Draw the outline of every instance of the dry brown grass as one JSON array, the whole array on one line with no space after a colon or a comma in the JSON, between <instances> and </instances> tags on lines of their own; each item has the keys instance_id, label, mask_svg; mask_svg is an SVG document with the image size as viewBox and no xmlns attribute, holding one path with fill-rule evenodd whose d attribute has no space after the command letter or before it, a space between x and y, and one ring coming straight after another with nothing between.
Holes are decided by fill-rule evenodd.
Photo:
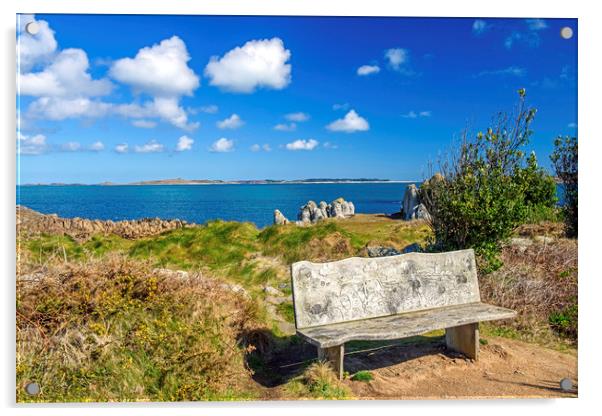
<instances>
[{"instance_id":1,"label":"dry brown grass","mask_svg":"<svg viewBox=\"0 0 602 416\"><path fill-rule=\"evenodd\" d=\"M578 245L576 240L558 238L543 240L533 240L525 239L522 244L515 243L504 248L502 252L503 267L497 271L481 277L480 282L481 296L483 301L510 308L518 311L518 317L501 325L501 327L517 330L527 338L546 341L559 335L573 343L577 343L577 265Z\"/></svg>"}]
</instances>

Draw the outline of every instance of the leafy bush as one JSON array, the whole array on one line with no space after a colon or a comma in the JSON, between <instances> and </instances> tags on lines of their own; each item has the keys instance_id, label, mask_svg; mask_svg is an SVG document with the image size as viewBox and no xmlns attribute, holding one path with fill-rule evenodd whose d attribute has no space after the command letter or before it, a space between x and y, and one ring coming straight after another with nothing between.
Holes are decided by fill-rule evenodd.
<instances>
[{"instance_id":1,"label":"leafy bush","mask_svg":"<svg viewBox=\"0 0 602 416\"><path fill-rule=\"evenodd\" d=\"M434 236L434 249L445 250L472 248L480 255L480 269L486 273L502 266L498 256L502 242L510 236L515 228L526 220L532 212L546 208L552 209L556 203L553 179L539 167L534 153L526 158L523 149L528 143L532 133L530 126L535 116L536 110L525 105L525 90L519 90L520 99L514 117L500 112L491 127L472 138L466 130L460 146L439 163L441 174L436 175L421 186L421 198L431 216L430 223Z\"/></svg>"},{"instance_id":2,"label":"leafy bush","mask_svg":"<svg viewBox=\"0 0 602 416\"><path fill-rule=\"evenodd\" d=\"M561 180L564 186L564 194L565 204L563 208L567 232L567 236L578 237L578 145L576 137L568 137L562 138L560 137L555 140L555 149L551 156L557 177Z\"/></svg>"}]
</instances>

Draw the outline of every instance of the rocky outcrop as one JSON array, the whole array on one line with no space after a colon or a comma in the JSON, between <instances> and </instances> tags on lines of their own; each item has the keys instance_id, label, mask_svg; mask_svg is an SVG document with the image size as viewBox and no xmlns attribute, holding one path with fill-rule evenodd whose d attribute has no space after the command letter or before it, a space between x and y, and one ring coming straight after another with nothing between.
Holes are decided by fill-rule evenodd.
<instances>
[{"instance_id":1,"label":"rocky outcrop","mask_svg":"<svg viewBox=\"0 0 602 416\"><path fill-rule=\"evenodd\" d=\"M182 228L188 225L185 221L178 220L144 219L136 220L114 221L91 220L79 218L62 218L54 214L46 215L22 206L17 206L17 233L28 235L33 235L42 233L51 234L67 235L79 241L85 241L94 235L99 234L107 235L114 234L127 239L133 239L155 235L175 229Z\"/></svg>"},{"instance_id":2,"label":"rocky outcrop","mask_svg":"<svg viewBox=\"0 0 602 416\"><path fill-rule=\"evenodd\" d=\"M284 225L289 223L290 222L277 208L274 212L274 224L279 225Z\"/></svg>"},{"instance_id":3,"label":"rocky outcrop","mask_svg":"<svg viewBox=\"0 0 602 416\"><path fill-rule=\"evenodd\" d=\"M314 201L310 201L301 207L297 217L297 225L304 225L313 224L321 220L328 218L347 218L355 215L355 205L350 201L345 201L343 198L339 198L328 204L322 200L318 205Z\"/></svg>"},{"instance_id":4,"label":"rocky outcrop","mask_svg":"<svg viewBox=\"0 0 602 416\"><path fill-rule=\"evenodd\" d=\"M418 219L429 220L430 216L424 204L420 200L420 194L418 189L415 184L411 184L407 186L402 203L401 208L401 215L404 220L411 220Z\"/></svg>"},{"instance_id":5,"label":"rocky outcrop","mask_svg":"<svg viewBox=\"0 0 602 416\"><path fill-rule=\"evenodd\" d=\"M355 207L353 202L344 200L343 198L338 198L329 204L324 201L319 202L319 204L310 200L305 205L301 206L295 224L303 226L316 223L321 220L329 218L348 218L355 215ZM274 224L279 225L289 224L290 222L277 208L274 212Z\"/></svg>"}]
</instances>

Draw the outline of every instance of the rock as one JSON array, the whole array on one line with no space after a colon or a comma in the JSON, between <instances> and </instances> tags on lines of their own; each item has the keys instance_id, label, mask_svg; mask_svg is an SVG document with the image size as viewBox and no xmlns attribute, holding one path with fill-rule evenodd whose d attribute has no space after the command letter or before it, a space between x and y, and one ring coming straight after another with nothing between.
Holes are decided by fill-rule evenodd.
<instances>
[{"instance_id":1,"label":"rock","mask_svg":"<svg viewBox=\"0 0 602 416\"><path fill-rule=\"evenodd\" d=\"M338 198L330 204L322 201L318 204L311 200L301 207L297 217L296 224L302 226L316 223L321 220L328 218L347 218L355 215L355 207L353 203L342 198Z\"/></svg>"},{"instance_id":2,"label":"rock","mask_svg":"<svg viewBox=\"0 0 602 416\"><path fill-rule=\"evenodd\" d=\"M264 286L263 290L266 294L274 296L283 296L283 293L279 290L271 286Z\"/></svg>"},{"instance_id":3,"label":"rock","mask_svg":"<svg viewBox=\"0 0 602 416\"><path fill-rule=\"evenodd\" d=\"M401 212L403 220L410 220L417 219L430 220L430 215L427 210L424 204L421 203L418 189L415 184L411 184L407 186L404 196L401 208Z\"/></svg>"},{"instance_id":4,"label":"rock","mask_svg":"<svg viewBox=\"0 0 602 416\"><path fill-rule=\"evenodd\" d=\"M330 205L329 216L335 218L346 218L355 215L355 208L353 203L346 201L342 198L335 199Z\"/></svg>"},{"instance_id":5,"label":"rock","mask_svg":"<svg viewBox=\"0 0 602 416\"><path fill-rule=\"evenodd\" d=\"M419 244L415 243L412 244L407 246L402 250L402 253L419 252L423 251L422 250L421 246Z\"/></svg>"},{"instance_id":6,"label":"rock","mask_svg":"<svg viewBox=\"0 0 602 416\"><path fill-rule=\"evenodd\" d=\"M267 296L265 300L269 303L274 305L278 305L284 303L288 301L292 301L292 296L291 298L283 296Z\"/></svg>"},{"instance_id":7,"label":"rock","mask_svg":"<svg viewBox=\"0 0 602 416\"><path fill-rule=\"evenodd\" d=\"M404 220L415 219L411 216L414 214L416 208L419 204L419 198L418 189L415 184L411 184L407 186L404 196L401 208L402 215Z\"/></svg>"},{"instance_id":8,"label":"rock","mask_svg":"<svg viewBox=\"0 0 602 416\"><path fill-rule=\"evenodd\" d=\"M376 246L369 246L371 247L366 247L366 252L367 250L368 257L381 257L397 255L401 254L399 251L394 248L390 247Z\"/></svg>"},{"instance_id":9,"label":"rock","mask_svg":"<svg viewBox=\"0 0 602 416\"><path fill-rule=\"evenodd\" d=\"M188 226L186 222L179 220L144 219L136 220L115 221L90 220L79 218L60 218L56 214L46 215L21 206L17 206L17 233L32 235L43 233L63 235L67 235L78 241L86 241L95 234L114 234L129 239L141 238L159 234L163 232Z\"/></svg>"},{"instance_id":10,"label":"rock","mask_svg":"<svg viewBox=\"0 0 602 416\"><path fill-rule=\"evenodd\" d=\"M174 270L162 268L158 268L153 270L153 272L163 277L170 278L184 279L188 279L190 275L187 271L179 270Z\"/></svg>"},{"instance_id":11,"label":"rock","mask_svg":"<svg viewBox=\"0 0 602 416\"><path fill-rule=\"evenodd\" d=\"M284 225L289 223L290 221L277 209L275 210L274 211L274 224L279 225Z\"/></svg>"},{"instance_id":12,"label":"rock","mask_svg":"<svg viewBox=\"0 0 602 416\"><path fill-rule=\"evenodd\" d=\"M427 220L427 221L431 219L431 217L426 208L421 202L415 209L413 215L414 219L420 219Z\"/></svg>"}]
</instances>

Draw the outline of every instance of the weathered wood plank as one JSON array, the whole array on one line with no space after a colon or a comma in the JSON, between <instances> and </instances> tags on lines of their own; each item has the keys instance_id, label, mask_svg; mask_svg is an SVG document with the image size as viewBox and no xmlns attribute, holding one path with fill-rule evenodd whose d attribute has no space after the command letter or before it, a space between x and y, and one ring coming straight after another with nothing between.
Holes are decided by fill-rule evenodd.
<instances>
[{"instance_id":1,"label":"weathered wood plank","mask_svg":"<svg viewBox=\"0 0 602 416\"><path fill-rule=\"evenodd\" d=\"M446 336L445 334L447 348L463 354L469 358L476 360L478 359L479 349L479 335L478 322L449 328L446 328Z\"/></svg>"},{"instance_id":2,"label":"weathered wood plank","mask_svg":"<svg viewBox=\"0 0 602 416\"><path fill-rule=\"evenodd\" d=\"M411 253L395 256L376 258L351 258L331 263L314 263L305 261L294 263L291 269L296 325L298 329L357 320L367 319L446 306L470 303L480 301L474 253L471 249L452 252L440 253Z\"/></svg>"},{"instance_id":3,"label":"weathered wood plank","mask_svg":"<svg viewBox=\"0 0 602 416\"><path fill-rule=\"evenodd\" d=\"M353 340L374 340L397 339L423 334L432 330L448 328L484 321L512 318L516 316L516 312L512 310L478 302L462 305L458 305L428 310L363 320L340 323L308 328L298 329L297 333L304 337L307 341L319 347L324 348L340 345Z\"/></svg>"},{"instance_id":4,"label":"weathered wood plank","mask_svg":"<svg viewBox=\"0 0 602 416\"><path fill-rule=\"evenodd\" d=\"M318 360L324 360L330 362L338 378L341 379L343 378L344 366L344 344L332 347L324 348L318 347Z\"/></svg>"}]
</instances>

